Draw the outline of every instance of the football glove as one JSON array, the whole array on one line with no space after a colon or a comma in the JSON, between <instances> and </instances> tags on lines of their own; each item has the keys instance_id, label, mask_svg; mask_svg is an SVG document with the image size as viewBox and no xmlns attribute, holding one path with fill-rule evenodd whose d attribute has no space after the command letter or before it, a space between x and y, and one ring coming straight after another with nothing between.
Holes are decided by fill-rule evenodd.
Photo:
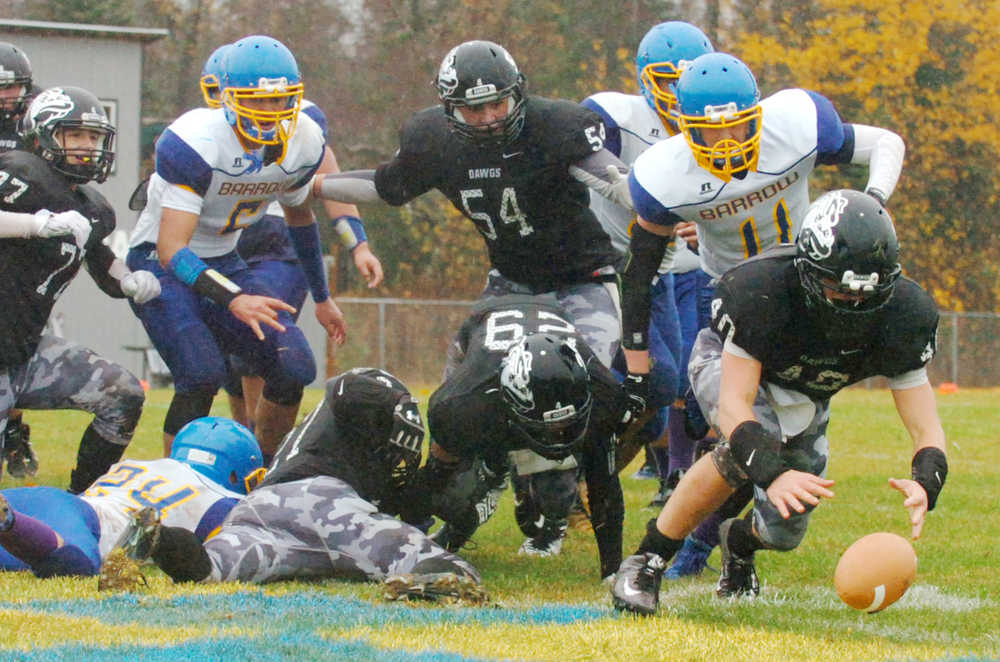
<instances>
[{"instance_id":1,"label":"football glove","mask_svg":"<svg viewBox=\"0 0 1000 662\"><path fill-rule=\"evenodd\" d=\"M160 284L158 278L150 271L141 270L139 271L131 272L121 279L120 284L123 293L130 298L137 304L143 304L159 296L161 291Z\"/></svg>"},{"instance_id":2,"label":"football glove","mask_svg":"<svg viewBox=\"0 0 1000 662\"><path fill-rule=\"evenodd\" d=\"M75 210L56 213L43 209L35 213L36 225L35 235L39 237L46 238L72 234L78 247L84 248L91 233L91 221Z\"/></svg>"},{"instance_id":3,"label":"football glove","mask_svg":"<svg viewBox=\"0 0 1000 662\"><path fill-rule=\"evenodd\" d=\"M619 435L646 410L649 393L649 375L629 372L622 384L622 388L626 396L626 402L619 424L618 431Z\"/></svg>"}]
</instances>

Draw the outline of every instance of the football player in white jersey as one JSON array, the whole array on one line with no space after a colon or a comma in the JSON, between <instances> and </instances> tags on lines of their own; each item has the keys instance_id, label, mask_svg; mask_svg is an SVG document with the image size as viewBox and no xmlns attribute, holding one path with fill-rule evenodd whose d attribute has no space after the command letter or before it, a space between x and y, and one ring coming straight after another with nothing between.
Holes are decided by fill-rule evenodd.
<instances>
[{"instance_id":1,"label":"football player in white jersey","mask_svg":"<svg viewBox=\"0 0 1000 662\"><path fill-rule=\"evenodd\" d=\"M189 423L178 434L174 441L171 457L152 461L125 460L114 465L79 497L54 487L24 487L5 490L0 493L0 570L31 570L40 577L97 574L104 560L128 529L132 513L146 507L153 507L163 520L190 531L203 540L216 531L231 509L263 476L261 451L252 433L244 427L227 419L207 417Z\"/></svg>"},{"instance_id":2,"label":"football player in white jersey","mask_svg":"<svg viewBox=\"0 0 1000 662\"><path fill-rule=\"evenodd\" d=\"M628 180L638 218L630 243L631 260L623 276L623 340L629 373L624 387L634 393L634 408L642 409L648 390L645 377L649 371L648 334L650 311L648 284L662 259L675 226L692 221L696 226L702 270L717 279L724 271L769 248L794 241L809 201L808 176L817 165L850 163L870 165L866 192L884 204L897 184L905 149L902 139L890 130L842 121L831 102L817 92L788 88L762 100L753 74L743 62L728 53L703 54L684 69L676 85L681 133L648 149L636 160ZM717 520L707 519L696 534L711 546L717 543ZM711 284L699 302L703 307L711 301ZM709 319L709 311L701 309L699 319Z\"/></svg>"},{"instance_id":3,"label":"football player in white jersey","mask_svg":"<svg viewBox=\"0 0 1000 662\"><path fill-rule=\"evenodd\" d=\"M640 95L600 91L581 102L601 115L607 130L606 147L629 166L652 145L679 133L677 100L674 87L684 66L701 55L715 51L711 41L698 27L682 21L668 21L656 25L647 32L637 48L636 65ZM655 455L652 465L659 474L660 488L658 498L666 493L668 471L666 449L648 445L660 438L666 428L668 415L676 420L671 428L671 458L675 455L675 436L678 447L686 440L687 455L693 454L693 443L683 437L683 399L676 397L686 390L686 360L697 331L695 306L686 306L683 316L677 304L680 289L686 300L694 298L699 277L697 256L683 240L675 250L669 250L654 276L650 296L651 304L649 348L652 359L648 408L657 410L655 415L636 435L634 448L647 444L647 465ZM592 191L590 195L592 209L612 239L613 247L624 257L627 253L635 212ZM694 331L685 335L681 330L690 326ZM616 371L626 373L624 366L615 365ZM680 283L674 273L684 274Z\"/></svg>"},{"instance_id":4,"label":"football player in white jersey","mask_svg":"<svg viewBox=\"0 0 1000 662\"><path fill-rule=\"evenodd\" d=\"M310 288L289 235L280 202L273 201L260 221L242 230L237 245L238 254L269 283L274 295L300 311ZM325 200L323 206L342 244L351 254L356 267L369 288L377 287L383 279L383 270L380 262L371 250L358 209L355 205ZM236 356L229 356L230 369L224 387L228 395L233 419L255 430L256 409L265 382L250 366ZM222 106L220 83L224 75L224 57L230 45L226 44L215 49L206 61L199 82L205 104L209 109ZM327 135L327 118L318 105L304 98L301 103L300 112L312 118ZM324 158L316 173L335 173L341 171L331 147L327 145L324 150ZM292 319L299 319L296 312Z\"/></svg>"},{"instance_id":5,"label":"football player in white jersey","mask_svg":"<svg viewBox=\"0 0 1000 662\"><path fill-rule=\"evenodd\" d=\"M257 222L275 199L282 205L290 234L316 305L316 317L333 341L343 342L346 331L342 313L330 297L315 218L308 203L309 184L324 156L325 143L322 131L312 119L299 112L303 89L295 56L280 42L267 36L250 36L233 43L224 55L221 109L192 109L173 122L156 143L156 172L150 180L147 203L131 236L128 263L154 271L160 279L163 295L153 304L132 307L174 377L175 395L164 422L165 451L176 433L186 422L209 413L213 397L226 376L226 353L241 355L265 378L266 386L258 405L256 433L266 456L273 453L284 434L292 428L304 386L315 379L317 365L304 335L291 318L294 308L274 296L266 281L244 262L235 249L242 228Z\"/></svg>"}]
</instances>

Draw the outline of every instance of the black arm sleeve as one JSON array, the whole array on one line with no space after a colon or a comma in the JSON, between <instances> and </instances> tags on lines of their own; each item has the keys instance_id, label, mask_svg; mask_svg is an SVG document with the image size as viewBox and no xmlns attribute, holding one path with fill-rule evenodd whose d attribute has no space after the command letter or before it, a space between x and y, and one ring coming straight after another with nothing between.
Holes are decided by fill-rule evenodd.
<instances>
[{"instance_id":1,"label":"black arm sleeve","mask_svg":"<svg viewBox=\"0 0 1000 662\"><path fill-rule=\"evenodd\" d=\"M633 226L633 232L629 249L629 259L622 277L622 297L623 347L632 350L647 350L651 302L650 286L662 260L669 242L669 237L654 234L644 229L638 223Z\"/></svg>"}]
</instances>

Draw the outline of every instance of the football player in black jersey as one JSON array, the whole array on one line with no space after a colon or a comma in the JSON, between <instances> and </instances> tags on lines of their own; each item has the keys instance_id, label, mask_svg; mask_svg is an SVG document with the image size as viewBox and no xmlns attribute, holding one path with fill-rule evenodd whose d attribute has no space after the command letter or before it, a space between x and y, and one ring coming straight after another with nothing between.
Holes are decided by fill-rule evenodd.
<instances>
[{"instance_id":1,"label":"football player in black jersey","mask_svg":"<svg viewBox=\"0 0 1000 662\"><path fill-rule=\"evenodd\" d=\"M104 182L114 160L113 144L115 132L98 100L88 91L73 87L48 88L34 98L22 121L25 139L32 151L9 151L0 155L0 279L7 312L0 321L0 419L5 424L10 409L80 409L96 415L82 437L76 466L71 475L70 490L79 494L121 457L132 436L141 413L144 393L137 378L115 363L77 344L42 332L56 300L83 263L101 289L111 297L147 301L159 295L157 278L148 272L131 272L102 241L115 229L115 214L106 199L86 182Z\"/></svg>"},{"instance_id":2,"label":"football player in black jersey","mask_svg":"<svg viewBox=\"0 0 1000 662\"><path fill-rule=\"evenodd\" d=\"M393 597L442 594L481 603L485 596L478 571L467 562L431 541L423 532L393 517L414 493L412 488L421 458L424 429L415 398L397 378L385 371L360 367L328 380L324 400L284 439L263 482L235 507L217 534L204 544L187 529L161 526L145 512L135 515L133 535L124 547L133 558L151 558L176 581L238 581L259 583L288 579L325 578L385 580L387 593Z\"/></svg>"},{"instance_id":3,"label":"football player in black jersey","mask_svg":"<svg viewBox=\"0 0 1000 662\"><path fill-rule=\"evenodd\" d=\"M0 42L0 152L23 148L18 128L18 122L23 115L32 97L40 91L33 86L32 69L29 59L22 49L8 42Z\"/></svg>"},{"instance_id":4,"label":"football player in black jersey","mask_svg":"<svg viewBox=\"0 0 1000 662\"><path fill-rule=\"evenodd\" d=\"M15 45L7 42L0 42L0 152L23 148L18 123L26 110L31 98L40 91L33 82L31 64L25 52ZM21 479L36 474L38 467L37 458L29 441L30 427L23 420L20 410L15 409L10 412L6 427L1 434L4 438L0 442L3 452L0 463L6 461L9 474Z\"/></svg>"},{"instance_id":5,"label":"football player in black jersey","mask_svg":"<svg viewBox=\"0 0 1000 662\"><path fill-rule=\"evenodd\" d=\"M620 310L614 265L617 258L608 236L589 207L589 189L631 208L631 201L623 174L629 169L605 147L605 125L596 113L574 102L527 95L525 78L506 49L490 41L469 41L456 46L445 56L434 82L442 104L416 112L400 130L400 147L393 159L370 170L315 176L313 192L319 197L357 203L380 201L399 206L435 188L445 195L475 226L486 242L491 266L483 296L554 293L580 334L602 363L609 366L621 340ZM533 471L527 482L546 481L556 465L535 457L531 468L522 466L522 474ZM559 492L555 485L533 485L536 493ZM449 357L444 377L457 369L457 362Z\"/></svg>"},{"instance_id":6,"label":"football player in black jersey","mask_svg":"<svg viewBox=\"0 0 1000 662\"><path fill-rule=\"evenodd\" d=\"M688 372L700 405L724 442L697 461L683 478L657 519L651 520L637 553L623 561L612 592L616 609L648 614L656 611L662 569L692 529L742 485L753 484L755 504L745 519L729 518L720 525L722 572L716 592L720 597L755 596L759 590L753 555L758 549L792 550L803 540L811 510L832 494L833 481L825 478L828 458L827 430L831 396L847 386L873 376L887 376L899 416L913 440L911 479L890 478L887 484L903 494L915 539L920 536L927 512L933 509L947 474L944 434L925 367L935 353L938 312L930 296L915 282L900 275L899 246L889 213L874 197L856 191L840 190L825 194L810 205L795 246L780 247L727 271L714 291L711 326L699 333Z\"/></svg>"},{"instance_id":7,"label":"football player in black jersey","mask_svg":"<svg viewBox=\"0 0 1000 662\"><path fill-rule=\"evenodd\" d=\"M456 551L494 512L507 468L508 455L530 451L555 467L541 470L551 479L531 484L529 490L563 486L546 495L532 494L539 512L519 524L529 537L521 548L523 554L553 543L555 554L566 528L566 515L573 498L577 466L581 467L588 487L591 516L600 556L601 578L614 574L621 559L623 499L618 477L614 470L615 436L624 397L614 374L596 358L553 295L508 295L479 302L457 336L457 347L461 352L461 364L432 395L428 407L428 425L433 441L417 487L429 491L430 497L413 499L447 522L434 537L448 548ZM405 515L416 522L428 514L414 509ZM533 460L515 464L534 468Z\"/></svg>"}]
</instances>

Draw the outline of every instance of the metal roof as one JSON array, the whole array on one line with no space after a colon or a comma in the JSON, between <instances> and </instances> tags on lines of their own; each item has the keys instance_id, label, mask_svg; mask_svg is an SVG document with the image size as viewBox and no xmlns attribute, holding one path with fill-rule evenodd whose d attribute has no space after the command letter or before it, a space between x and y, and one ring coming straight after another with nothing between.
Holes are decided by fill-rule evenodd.
<instances>
[{"instance_id":1,"label":"metal roof","mask_svg":"<svg viewBox=\"0 0 1000 662\"><path fill-rule=\"evenodd\" d=\"M13 32L61 34L66 35L98 37L147 42L156 40L170 35L169 30L161 28L148 28L92 24L70 23L13 19L0 19L0 30L6 29Z\"/></svg>"}]
</instances>

